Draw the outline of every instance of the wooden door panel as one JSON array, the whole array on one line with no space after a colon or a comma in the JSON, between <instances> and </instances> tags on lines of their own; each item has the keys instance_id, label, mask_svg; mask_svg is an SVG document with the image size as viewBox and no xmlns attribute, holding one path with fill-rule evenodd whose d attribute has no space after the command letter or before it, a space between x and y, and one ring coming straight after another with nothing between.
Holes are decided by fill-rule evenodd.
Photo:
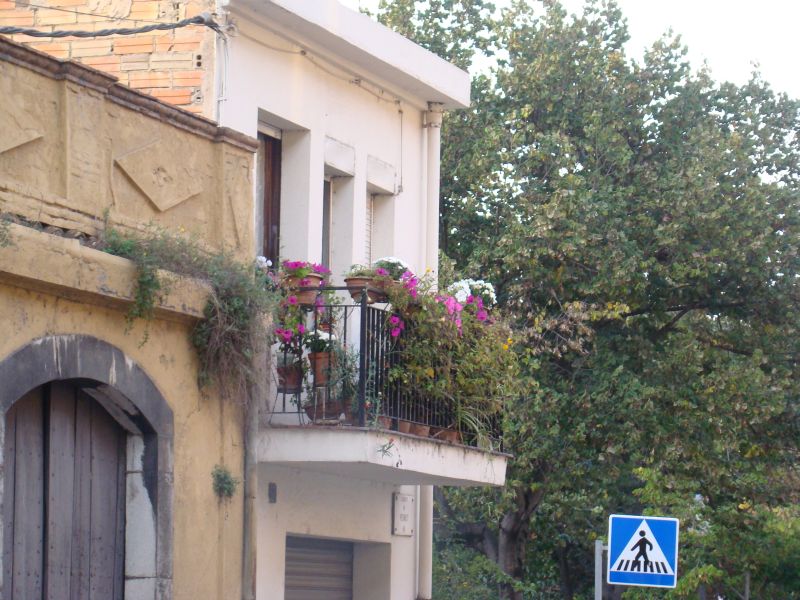
<instances>
[{"instance_id":1,"label":"wooden door panel","mask_svg":"<svg viewBox=\"0 0 800 600\"><path fill-rule=\"evenodd\" d=\"M70 383L56 382L33 391L20 400L7 412L5 443L4 548L5 600L122 600L124 578L125 470L126 433L100 405Z\"/></svg>"},{"instance_id":2,"label":"wooden door panel","mask_svg":"<svg viewBox=\"0 0 800 600\"><path fill-rule=\"evenodd\" d=\"M55 382L50 387L49 416L47 424L49 438L48 449L47 528L46 580L47 600L70 600L71 564L75 462L75 414L76 406L74 386L61 382Z\"/></svg>"},{"instance_id":3,"label":"wooden door panel","mask_svg":"<svg viewBox=\"0 0 800 600\"><path fill-rule=\"evenodd\" d=\"M121 508L118 504L118 493L118 483L120 460L120 428L116 423L98 403L92 403L91 494L91 509L90 513L91 543L90 600L106 600L114 598L117 548L117 511Z\"/></svg>"},{"instance_id":4,"label":"wooden door panel","mask_svg":"<svg viewBox=\"0 0 800 600\"><path fill-rule=\"evenodd\" d=\"M70 596L70 600L84 600L89 598L90 580L91 534L90 518L91 500L91 424L92 402L84 394L79 394L76 400L75 423L75 451L72 524Z\"/></svg>"},{"instance_id":5,"label":"wooden door panel","mask_svg":"<svg viewBox=\"0 0 800 600\"><path fill-rule=\"evenodd\" d=\"M20 399L13 408L16 413L16 460L14 486L14 527L12 589L14 599L41 598L43 587L44 493L44 467L43 390L39 388Z\"/></svg>"}]
</instances>

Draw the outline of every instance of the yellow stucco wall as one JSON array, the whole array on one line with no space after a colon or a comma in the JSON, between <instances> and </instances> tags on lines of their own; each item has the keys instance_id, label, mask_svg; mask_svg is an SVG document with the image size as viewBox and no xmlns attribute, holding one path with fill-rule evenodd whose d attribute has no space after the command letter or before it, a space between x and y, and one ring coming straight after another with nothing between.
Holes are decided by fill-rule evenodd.
<instances>
[{"instance_id":1,"label":"yellow stucco wall","mask_svg":"<svg viewBox=\"0 0 800 600\"><path fill-rule=\"evenodd\" d=\"M242 412L234 403L224 401L211 389L199 389L197 384L198 358L189 340L192 323L188 315L185 321L157 319L147 323L139 322L127 333L124 310L109 308L108 290L103 288L103 281L120 278L129 265L105 262L107 257L98 251L88 250L88 259L73 261L72 267L61 271L62 284L72 279L75 289L86 288L80 301L69 300L49 292L26 289L26 281L12 265L24 255L24 262L39 263L45 271L48 263L37 258L48 256L62 246L65 240L43 233L24 234L17 226L11 230L12 246L0 249L0 321L3 325L3 334L0 338L0 361L37 338L49 335L78 334L94 336L120 349L146 372L166 399L174 414L173 590L175 599L237 598L240 594L242 534L242 496L240 488L231 501L219 502L212 489L211 471L216 464L226 465L237 479L242 479ZM93 278L81 277L81 271L94 257ZM196 299L190 289L183 293L189 305ZM13 269L15 286L4 283ZM148 330L148 340L142 344L146 326ZM108 257L126 264L123 259Z\"/></svg>"},{"instance_id":2,"label":"yellow stucco wall","mask_svg":"<svg viewBox=\"0 0 800 600\"><path fill-rule=\"evenodd\" d=\"M57 227L71 235L97 235L107 223L126 229L141 229L152 223L167 231L192 233L210 247L227 247L243 260L253 258L251 174L255 141L118 86L107 76L70 63L61 63L0 39L0 207L0 213L22 217L25 222ZM220 502L213 491L211 472L216 464L225 465L240 482L243 475L243 414L236 402L223 400L213 389L198 389L198 359L188 337L202 310L207 289L195 281L180 281L158 308L155 319L126 331L125 315L134 287L136 270L130 262L81 245L76 241L20 225L10 226L12 246L0 248L0 362L38 337L71 334L93 336L118 348L150 377L173 411L173 598L183 600L241 598L243 496L240 486L231 501ZM146 343L142 344L145 327L149 330Z\"/></svg>"}]
</instances>

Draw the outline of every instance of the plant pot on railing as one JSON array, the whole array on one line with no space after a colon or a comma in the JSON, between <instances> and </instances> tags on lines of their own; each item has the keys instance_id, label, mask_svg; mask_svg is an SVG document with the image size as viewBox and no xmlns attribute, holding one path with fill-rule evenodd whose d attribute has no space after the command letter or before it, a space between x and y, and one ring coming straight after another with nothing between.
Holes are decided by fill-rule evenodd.
<instances>
[{"instance_id":1,"label":"plant pot on railing","mask_svg":"<svg viewBox=\"0 0 800 600\"><path fill-rule=\"evenodd\" d=\"M373 278L367 277L354 276L352 277L346 277L344 281L353 300L360 303L362 295L365 289L367 290L367 303L385 302L388 299L384 293L377 289Z\"/></svg>"},{"instance_id":2,"label":"plant pot on railing","mask_svg":"<svg viewBox=\"0 0 800 600\"><path fill-rule=\"evenodd\" d=\"M450 443L458 444L462 443L462 439L461 434L458 430L450 428L444 428L430 427L430 437Z\"/></svg>"},{"instance_id":3,"label":"plant pot on railing","mask_svg":"<svg viewBox=\"0 0 800 600\"><path fill-rule=\"evenodd\" d=\"M314 305L318 294L318 288L323 285L325 279L330 272L325 266L304 261L284 261L281 265L281 286L291 291L301 305Z\"/></svg>"},{"instance_id":4,"label":"plant pot on railing","mask_svg":"<svg viewBox=\"0 0 800 600\"><path fill-rule=\"evenodd\" d=\"M313 377L313 384L318 387L324 386L328 384L332 363L332 359L331 352L324 351L318 352L310 352L308 356L311 366Z\"/></svg>"},{"instance_id":5,"label":"plant pot on railing","mask_svg":"<svg viewBox=\"0 0 800 600\"><path fill-rule=\"evenodd\" d=\"M278 383L279 391L285 393L298 393L301 391L304 372L302 362L296 362L277 366Z\"/></svg>"}]
</instances>

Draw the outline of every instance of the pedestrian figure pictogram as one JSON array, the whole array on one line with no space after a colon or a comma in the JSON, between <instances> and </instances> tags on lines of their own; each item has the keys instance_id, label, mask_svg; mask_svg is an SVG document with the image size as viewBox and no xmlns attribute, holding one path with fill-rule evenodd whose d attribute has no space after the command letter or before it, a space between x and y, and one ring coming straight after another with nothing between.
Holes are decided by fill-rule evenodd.
<instances>
[{"instance_id":1,"label":"pedestrian figure pictogram","mask_svg":"<svg viewBox=\"0 0 800 600\"><path fill-rule=\"evenodd\" d=\"M608 582L614 584L660 587L674 587L676 582L678 522L674 519L651 517L642 517L613 515L610 520L609 547Z\"/></svg>"}]
</instances>

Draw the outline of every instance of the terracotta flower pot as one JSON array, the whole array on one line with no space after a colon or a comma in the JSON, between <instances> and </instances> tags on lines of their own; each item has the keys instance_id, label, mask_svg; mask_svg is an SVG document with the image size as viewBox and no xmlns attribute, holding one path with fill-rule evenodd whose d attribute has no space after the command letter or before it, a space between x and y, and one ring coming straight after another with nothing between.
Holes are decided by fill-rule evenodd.
<instances>
[{"instance_id":1,"label":"terracotta flower pot","mask_svg":"<svg viewBox=\"0 0 800 600\"><path fill-rule=\"evenodd\" d=\"M349 290L352 299L356 302L360 302L364 287L374 288L367 291L367 303L386 302L386 295L375 289L376 285L372 278L366 277L348 277L344 279L346 286L353 288Z\"/></svg>"},{"instance_id":2,"label":"terracotta flower pot","mask_svg":"<svg viewBox=\"0 0 800 600\"><path fill-rule=\"evenodd\" d=\"M315 386L319 387L327 385L331 368L332 357L330 352L311 352L308 356L311 365L313 376L313 382Z\"/></svg>"},{"instance_id":3,"label":"terracotta flower pot","mask_svg":"<svg viewBox=\"0 0 800 600\"><path fill-rule=\"evenodd\" d=\"M318 293L317 289L322 285L324 279L322 275L315 273L311 273L303 278L292 276L286 276L283 280L284 286L291 290L296 290L294 294L297 298L299 304L306 305L314 305ZM307 288L312 288L314 289L299 290L300 287Z\"/></svg>"},{"instance_id":4,"label":"terracotta flower pot","mask_svg":"<svg viewBox=\"0 0 800 600\"><path fill-rule=\"evenodd\" d=\"M409 421L398 419L398 431L402 433L406 433L406 434L410 433L414 424Z\"/></svg>"},{"instance_id":5,"label":"terracotta flower pot","mask_svg":"<svg viewBox=\"0 0 800 600\"><path fill-rule=\"evenodd\" d=\"M296 393L300 391L303 377L303 371L301 363L294 363L294 364L277 367L278 382L279 386L279 391L286 393Z\"/></svg>"},{"instance_id":6,"label":"terracotta flower pot","mask_svg":"<svg viewBox=\"0 0 800 600\"><path fill-rule=\"evenodd\" d=\"M462 441L460 432L454 429L444 428L431 428L430 437L451 443L458 444Z\"/></svg>"},{"instance_id":7,"label":"terracotta flower pot","mask_svg":"<svg viewBox=\"0 0 800 600\"><path fill-rule=\"evenodd\" d=\"M383 415L378 415L376 420L377 425L382 429L390 430L392 423L392 418L388 416Z\"/></svg>"},{"instance_id":8,"label":"terracotta flower pot","mask_svg":"<svg viewBox=\"0 0 800 600\"><path fill-rule=\"evenodd\" d=\"M428 425L424 425L416 423L411 423L411 428L410 433L417 436L422 437L429 437L431 427Z\"/></svg>"}]
</instances>

